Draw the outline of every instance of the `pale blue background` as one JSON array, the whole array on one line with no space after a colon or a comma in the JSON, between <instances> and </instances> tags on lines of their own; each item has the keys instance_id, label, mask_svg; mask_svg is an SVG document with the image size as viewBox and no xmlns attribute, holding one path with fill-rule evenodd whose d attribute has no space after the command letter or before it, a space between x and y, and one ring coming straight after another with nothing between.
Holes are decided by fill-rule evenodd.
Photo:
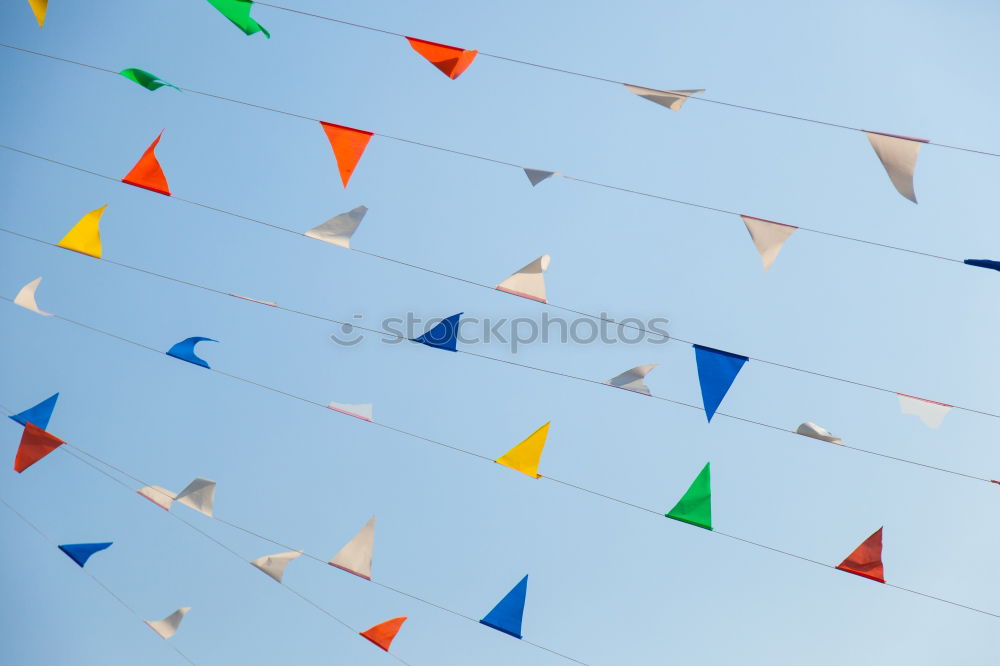
<instances>
[{"instance_id":1,"label":"pale blue background","mask_svg":"<svg viewBox=\"0 0 1000 666\"><path fill-rule=\"evenodd\" d=\"M744 545L338 416L2 303L2 403L20 410L60 390L51 431L155 484L178 490L196 475L217 480L216 514L327 558L377 513L376 578L473 617L481 617L524 573L531 573L524 636L592 664L993 664L1000 644L996 620ZM114 76L4 50L0 52L1 142L120 177L163 127L159 156L175 194L303 231L361 203L372 209L352 242L358 247L491 284L546 251L554 257L547 284L553 302L617 316L668 316L674 334L724 349L845 376L934 399L997 412L996 306L1000 275L798 232L766 275L740 220L555 179L533 189L517 170L375 138L345 192L326 140L316 124L164 89L154 94ZM7 297L41 274L40 306L161 349L194 334L222 340L201 350L215 367L324 402L375 402L376 418L495 458L550 418L553 424L541 471L650 507L668 510L707 459L712 461L716 527L834 565L883 523L888 580L989 610L1000 611L997 518L1000 489L718 418L625 393L411 345L335 347L330 325L140 275L75 254L3 236L0 289ZM455 149L957 258L1000 256L995 214L1000 160L927 146L917 172L918 207L895 193L863 135L693 102L675 114L609 85L480 57L458 81L449 81L398 39L257 6L253 13L274 37L246 37L201 0L53 2L43 31L23 0L0 7L1 41L115 69L139 67L186 86ZM997 8L990 2L671 2L286 1L295 6L434 40L662 88L704 88L718 99L997 151ZM3 226L56 242L86 211L111 203L102 223L105 257L293 307L372 324L389 315L539 316L541 307L195 208L1 150ZM194 606L173 642L200 664L389 664L391 659L146 502L60 452L25 472L2 474L1 493L59 542L116 541L87 566L147 618ZM10 513L2 510L0 663L16 665L178 664L178 656ZM895 397L753 363L744 369L722 410L790 428L812 419L855 445L992 478L1000 474L996 419L954 411L936 431L899 412ZM291 564L285 580L357 627L410 615L392 650L415 666L559 664L559 658L314 562ZM648 383L658 395L698 401L693 354L685 344L534 345L516 359L601 380L640 363L661 362ZM280 550L176 508L250 559ZM12 460L20 429L4 419L5 459Z\"/></svg>"}]
</instances>

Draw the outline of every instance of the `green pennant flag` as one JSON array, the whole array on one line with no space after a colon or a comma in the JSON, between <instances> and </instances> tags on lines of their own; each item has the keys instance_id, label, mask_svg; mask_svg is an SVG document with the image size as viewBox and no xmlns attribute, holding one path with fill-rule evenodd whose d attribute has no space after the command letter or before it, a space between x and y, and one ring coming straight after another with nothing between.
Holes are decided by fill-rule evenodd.
<instances>
[{"instance_id":1,"label":"green pennant flag","mask_svg":"<svg viewBox=\"0 0 1000 666\"><path fill-rule=\"evenodd\" d=\"M707 463L692 483L686 493L666 515L666 517L691 524L712 531L710 475L710 463Z\"/></svg>"},{"instance_id":2,"label":"green pennant flag","mask_svg":"<svg viewBox=\"0 0 1000 666\"><path fill-rule=\"evenodd\" d=\"M253 5L253 0L208 0L208 2L227 18L238 27L243 30L246 35L252 35L258 32L263 32L267 38L271 38L269 32L250 16L250 12Z\"/></svg>"},{"instance_id":3,"label":"green pennant flag","mask_svg":"<svg viewBox=\"0 0 1000 666\"><path fill-rule=\"evenodd\" d=\"M161 79L155 75L140 69L134 68L127 68L118 73L128 79L129 79L150 91L154 91L165 86L173 88L179 91L181 90L172 84Z\"/></svg>"}]
</instances>

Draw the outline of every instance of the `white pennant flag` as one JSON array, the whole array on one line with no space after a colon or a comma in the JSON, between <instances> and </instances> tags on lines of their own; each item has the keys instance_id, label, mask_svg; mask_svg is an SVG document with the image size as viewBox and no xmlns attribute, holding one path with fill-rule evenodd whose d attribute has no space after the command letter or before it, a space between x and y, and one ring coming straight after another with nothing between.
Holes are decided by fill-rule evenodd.
<instances>
[{"instance_id":1,"label":"white pennant flag","mask_svg":"<svg viewBox=\"0 0 1000 666\"><path fill-rule=\"evenodd\" d=\"M158 486L147 486L137 491L137 493L156 504L165 510L169 511L176 495L170 491Z\"/></svg>"},{"instance_id":2,"label":"white pennant flag","mask_svg":"<svg viewBox=\"0 0 1000 666\"><path fill-rule=\"evenodd\" d=\"M38 277L21 288L14 300L14 304L45 316L52 316L52 313L41 311L36 302L35 294L43 278Z\"/></svg>"},{"instance_id":3,"label":"white pennant flag","mask_svg":"<svg viewBox=\"0 0 1000 666\"><path fill-rule=\"evenodd\" d=\"M368 522L328 563L333 566L368 580L371 580L372 568L372 559L374 544L375 515Z\"/></svg>"},{"instance_id":4,"label":"white pennant flag","mask_svg":"<svg viewBox=\"0 0 1000 666\"><path fill-rule=\"evenodd\" d=\"M691 95L705 92L705 89L678 90L666 91L625 84L625 86L630 92L650 101L678 112Z\"/></svg>"},{"instance_id":5,"label":"white pennant flag","mask_svg":"<svg viewBox=\"0 0 1000 666\"><path fill-rule=\"evenodd\" d=\"M824 428L811 422L803 422L797 429L795 433L808 437L840 445L843 443L841 438L833 435Z\"/></svg>"},{"instance_id":6,"label":"white pennant flag","mask_svg":"<svg viewBox=\"0 0 1000 666\"><path fill-rule=\"evenodd\" d=\"M652 371L658 364L651 364L647 365L638 366L620 374L604 383L620 388L649 395L652 395L643 380L648 373Z\"/></svg>"},{"instance_id":7,"label":"white pennant flag","mask_svg":"<svg viewBox=\"0 0 1000 666\"><path fill-rule=\"evenodd\" d=\"M331 402L327 406L329 409L358 418L369 422L373 422L373 404L347 404Z\"/></svg>"},{"instance_id":8,"label":"white pennant flag","mask_svg":"<svg viewBox=\"0 0 1000 666\"><path fill-rule=\"evenodd\" d=\"M201 478L197 478L175 496L174 500L206 515L212 518L212 511L216 482Z\"/></svg>"},{"instance_id":9,"label":"white pennant flag","mask_svg":"<svg viewBox=\"0 0 1000 666\"><path fill-rule=\"evenodd\" d=\"M176 633L185 614L189 611L191 607L185 607L179 609L164 619L156 621L145 621L146 624L164 639L169 639Z\"/></svg>"},{"instance_id":10,"label":"white pennant flag","mask_svg":"<svg viewBox=\"0 0 1000 666\"><path fill-rule=\"evenodd\" d=\"M336 216L306 232L305 236L350 249L349 240L360 224L368 209L364 206L359 206L349 211Z\"/></svg>"},{"instance_id":11,"label":"white pennant flag","mask_svg":"<svg viewBox=\"0 0 1000 666\"><path fill-rule=\"evenodd\" d=\"M518 271L497 285L495 289L511 294L523 297L546 304L546 293L543 273L550 267L550 255L543 255Z\"/></svg>"},{"instance_id":12,"label":"white pennant flag","mask_svg":"<svg viewBox=\"0 0 1000 666\"><path fill-rule=\"evenodd\" d=\"M913 178L919 150L928 140L867 131L865 133L894 186L901 195L917 204L913 182Z\"/></svg>"},{"instance_id":13,"label":"white pennant flag","mask_svg":"<svg viewBox=\"0 0 1000 666\"><path fill-rule=\"evenodd\" d=\"M304 552L300 550L280 553L266 556L251 561L251 564L281 584L286 567L289 563L300 556Z\"/></svg>"},{"instance_id":14,"label":"white pennant flag","mask_svg":"<svg viewBox=\"0 0 1000 666\"><path fill-rule=\"evenodd\" d=\"M931 428L938 428L947 414L952 409L951 405L931 401L903 394L897 394L899 401L902 413L917 416L922 420L924 424Z\"/></svg>"},{"instance_id":15,"label":"white pennant flag","mask_svg":"<svg viewBox=\"0 0 1000 666\"><path fill-rule=\"evenodd\" d=\"M781 250L784 243L798 227L793 226L752 217L741 215L743 221L761 258L765 272L769 269Z\"/></svg>"},{"instance_id":16,"label":"white pennant flag","mask_svg":"<svg viewBox=\"0 0 1000 666\"><path fill-rule=\"evenodd\" d=\"M557 174L556 172L524 168L522 169L532 185L532 186L536 186L545 180Z\"/></svg>"},{"instance_id":17,"label":"white pennant flag","mask_svg":"<svg viewBox=\"0 0 1000 666\"><path fill-rule=\"evenodd\" d=\"M231 296L240 299L260 304L266 305L272 307L277 307L278 304L275 302L265 301L243 296L233 293L227 293Z\"/></svg>"}]
</instances>

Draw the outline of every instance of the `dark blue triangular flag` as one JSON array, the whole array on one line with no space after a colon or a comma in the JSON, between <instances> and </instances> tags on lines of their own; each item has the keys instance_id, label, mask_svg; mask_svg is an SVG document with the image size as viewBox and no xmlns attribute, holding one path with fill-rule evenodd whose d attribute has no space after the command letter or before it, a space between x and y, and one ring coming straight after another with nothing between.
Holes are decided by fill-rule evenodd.
<instances>
[{"instance_id":1,"label":"dark blue triangular flag","mask_svg":"<svg viewBox=\"0 0 1000 666\"><path fill-rule=\"evenodd\" d=\"M481 619L480 623L517 638L522 639L521 628L527 588L528 576L526 575L485 617Z\"/></svg>"},{"instance_id":2,"label":"dark blue triangular flag","mask_svg":"<svg viewBox=\"0 0 1000 666\"><path fill-rule=\"evenodd\" d=\"M428 346L453 352L457 352L457 339L460 317L463 313L460 312L445 319L420 336L411 340Z\"/></svg>"},{"instance_id":3,"label":"dark blue triangular flag","mask_svg":"<svg viewBox=\"0 0 1000 666\"><path fill-rule=\"evenodd\" d=\"M981 259L967 259L963 262L968 265L1000 271L1000 261Z\"/></svg>"},{"instance_id":4,"label":"dark blue triangular flag","mask_svg":"<svg viewBox=\"0 0 1000 666\"><path fill-rule=\"evenodd\" d=\"M172 346L166 353L169 356L206 368L210 369L209 364L195 354L195 345L203 341L218 342L210 338L200 337L190 337Z\"/></svg>"},{"instance_id":5,"label":"dark blue triangular flag","mask_svg":"<svg viewBox=\"0 0 1000 666\"><path fill-rule=\"evenodd\" d=\"M17 414L9 416L9 418L23 425L30 423L43 430L46 430L50 419L53 413L59 394L57 393L34 406Z\"/></svg>"},{"instance_id":6,"label":"dark blue triangular flag","mask_svg":"<svg viewBox=\"0 0 1000 666\"><path fill-rule=\"evenodd\" d=\"M742 367L750 359L747 357L695 344L696 362L704 407L709 423Z\"/></svg>"},{"instance_id":7,"label":"dark blue triangular flag","mask_svg":"<svg viewBox=\"0 0 1000 666\"><path fill-rule=\"evenodd\" d=\"M62 551L82 568L91 556L95 553L104 550L111 546L113 542L105 542L101 543L95 543L73 544L59 545L58 548Z\"/></svg>"}]
</instances>

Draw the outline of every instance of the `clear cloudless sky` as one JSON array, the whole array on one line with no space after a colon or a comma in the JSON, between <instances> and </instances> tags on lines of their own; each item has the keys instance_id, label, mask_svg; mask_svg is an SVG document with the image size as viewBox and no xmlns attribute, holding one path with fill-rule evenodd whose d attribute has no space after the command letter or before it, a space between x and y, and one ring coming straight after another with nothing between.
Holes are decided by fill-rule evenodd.
<instances>
[{"instance_id":1,"label":"clear cloudless sky","mask_svg":"<svg viewBox=\"0 0 1000 666\"><path fill-rule=\"evenodd\" d=\"M153 484L177 490L199 475L217 481L216 515L321 557L330 557L375 513L375 579L476 619L482 616L525 574L530 574L524 637L592 665L994 664L1000 621L616 504L265 391L24 309L0 302L0 403L18 412L59 390L51 432ZM360 248L491 285L547 252L552 302L615 317L668 317L672 334L703 344L986 411L1000 411L995 337L1000 274L799 231L766 274L740 219L554 178L533 189L519 170L375 137L345 191L324 133L316 123L167 89L152 93L120 77L0 48L0 142L120 179L163 128L158 154L174 194L302 232L362 203L370 210L351 243ZM375 419L494 458L551 419L541 472L666 513L710 459L716 528L832 565L884 524L886 578L899 585L999 613L1000 488L750 425L620 391L419 346L367 340L349 349L330 342L338 326L135 273L85 256L0 234L0 292L9 297L41 274L40 307L162 350L191 335L217 339L198 348L213 367L322 402L375 403ZM957 259L1000 258L996 213L1000 159L926 146L916 172L917 206L896 194L863 134L691 101L676 114L612 85L480 56L457 81L448 80L398 38L258 6L252 13L273 35L246 37L203 0L50 2L47 24L39 30L26 0L9 0L0 7L1 42L113 69L140 67L177 84L371 131ZM616 2L282 0L293 7L440 42L658 88L703 88L715 99L998 152L997 4L973 0ZM541 317L543 306L298 237L0 149L2 227L56 243L85 212L110 204L101 224L105 258L294 308L376 327L389 316ZM0 474L0 493L58 543L115 541L87 567L146 619L192 606L173 643L200 664L384 665L393 660L196 532L61 451L19 475L10 469L21 428L2 419L7 472ZM1 663L20 666L178 665L179 657L54 548L3 508ZM787 428L813 420L860 447L989 478L1000 477L999 420L955 409L936 431L899 412L896 396L751 362L738 378L721 411ZM402 614L409 617L391 650L414 666L550 666L565 661L509 637L307 559L291 563L284 581L359 630ZM694 355L687 344L637 344L531 344L514 354L497 342L469 346L475 351L603 381L637 364L660 363L647 380L654 394L699 403ZM282 550L178 506L174 510L249 560Z\"/></svg>"}]
</instances>

